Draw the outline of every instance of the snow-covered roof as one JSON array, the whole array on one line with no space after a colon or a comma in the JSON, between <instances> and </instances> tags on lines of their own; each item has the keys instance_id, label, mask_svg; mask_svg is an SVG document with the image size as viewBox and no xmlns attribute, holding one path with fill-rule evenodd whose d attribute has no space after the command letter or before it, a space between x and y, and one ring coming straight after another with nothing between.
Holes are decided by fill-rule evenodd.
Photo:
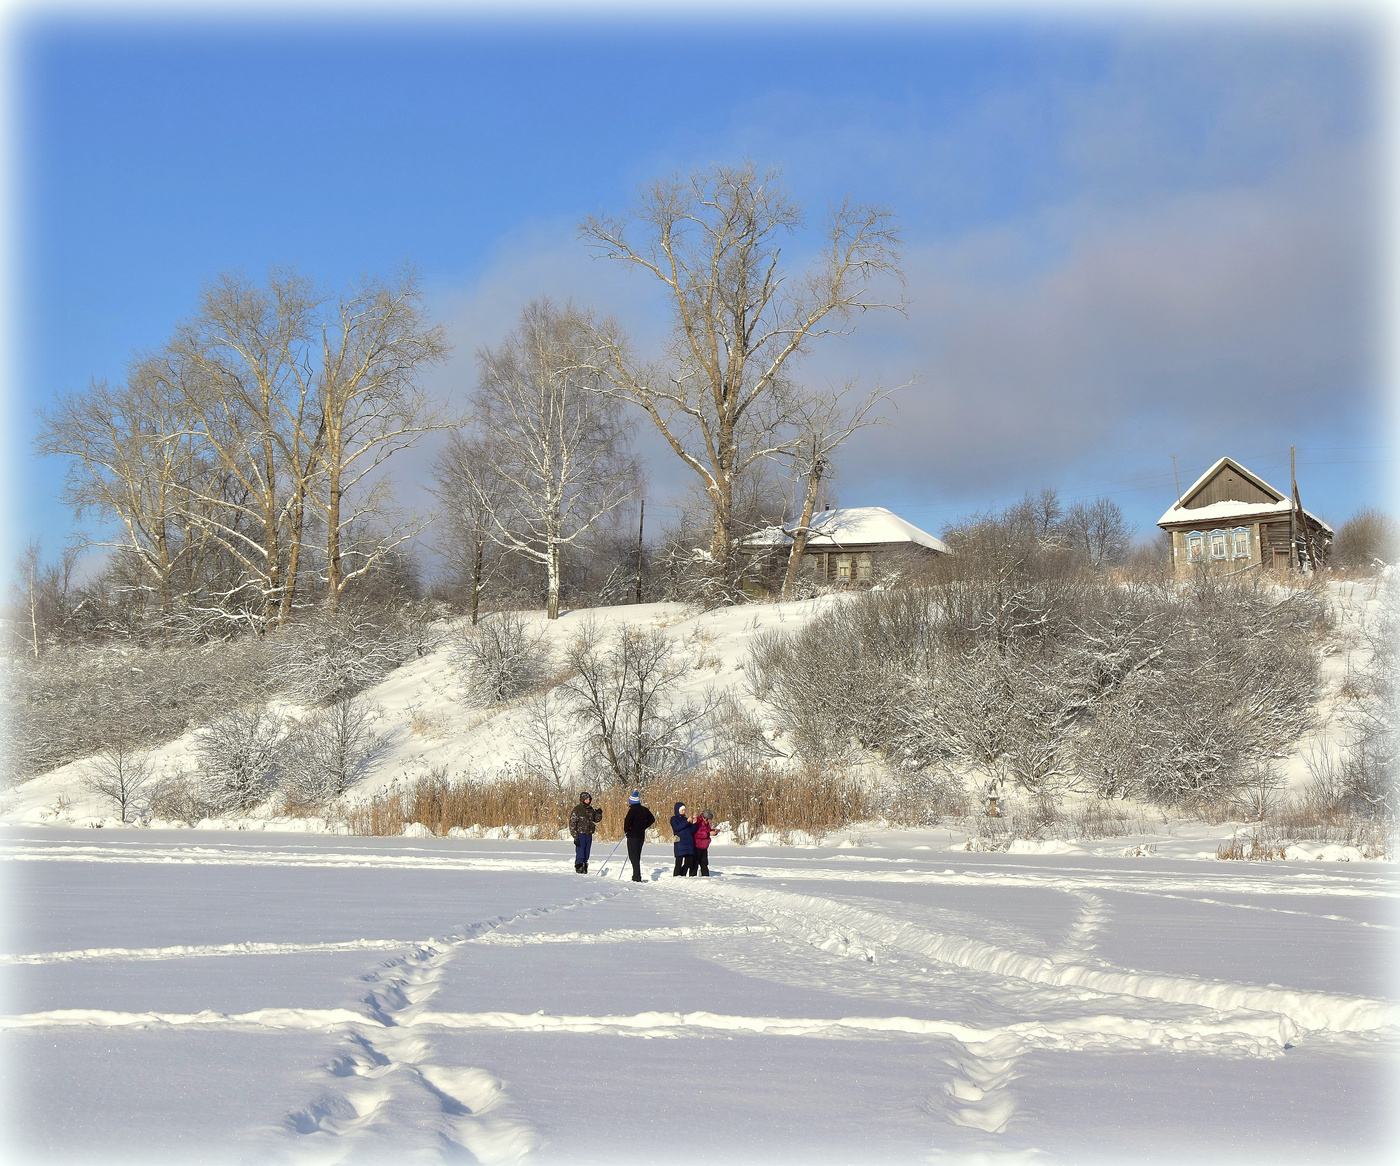
<instances>
[{"instance_id":1,"label":"snow-covered roof","mask_svg":"<svg viewBox=\"0 0 1400 1166\"><path fill-rule=\"evenodd\" d=\"M884 544L916 544L941 553L951 553L950 548L940 540L896 515L885 507L872 506L825 510L816 514L809 523L808 550L838 549L848 546ZM794 521L782 528L772 527L754 533L744 540L748 546L790 545L798 525Z\"/></svg>"},{"instance_id":2,"label":"snow-covered roof","mask_svg":"<svg viewBox=\"0 0 1400 1166\"><path fill-rule=\"evenodd\" d=\"M1222 457L1205 471L1181 496L1181 500L1168 509L1158 521L1157 525L1188 523L1204 526L1240 519L1253 519L1287 515L1292 509L1291 499L1231 458ZM1257 503L1229 500L1198 507L1191 507L1184 505L1226 463L1268 493L1280 500L1273 502ZM1304 514L1330 534L1333 528L1305 509Z\"/></svg>"}]
</instances>

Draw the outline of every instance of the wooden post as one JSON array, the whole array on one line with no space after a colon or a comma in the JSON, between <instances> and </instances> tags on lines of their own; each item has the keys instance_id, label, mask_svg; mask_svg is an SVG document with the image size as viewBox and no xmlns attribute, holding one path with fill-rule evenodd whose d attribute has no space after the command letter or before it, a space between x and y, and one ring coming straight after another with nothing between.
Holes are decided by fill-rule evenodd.
<instances>
[{"instance_id":1,"label":"wooden post","mask_svg":"<svg viewBox=\"0 0 1400 1166\"><path fill-rule=\"evenodd\" d=\"M1172 458L1177 500L1178 507L1181 502L1181 494L1176 455L1171 455Z\"/></svg>"},{"instance_id":2,"label":"wooden post","mask_svg":"<svg viewBox=\"0 0 1400 1166\"><path fill-rule=\"evenodd\" d=\"M643 537L645 504L645 500L643 497L640 508L637 553L637 566L635 588L635 603L640 604L642 600Z\"/></svg>"},{"instance_id":3,"label":"wooden post","mask_svg":"<svg viewBox=\"0 0 1400 1166\"><path fill-rule=\"evenodd\" d=\"M1292 488L1292 503L1290 511L1290 568L1294 570L1300 569L1297 533L1297 515L1298 499L1296 481L1296 446L1290 445L1290 473Z\"/></svg>"}]
</instances>

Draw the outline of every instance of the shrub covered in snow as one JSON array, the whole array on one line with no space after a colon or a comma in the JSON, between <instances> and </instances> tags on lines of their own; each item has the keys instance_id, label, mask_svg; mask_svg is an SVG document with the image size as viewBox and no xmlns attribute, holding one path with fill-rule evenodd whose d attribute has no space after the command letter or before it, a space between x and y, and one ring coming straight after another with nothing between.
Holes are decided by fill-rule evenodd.
<instances>
[{"instance_id":1,"label":"shrub covered in snow","mask_svg":"<svg viewBox=\"0 0 1400 1166\"><path fill-rule=\"evenodd\" d=\"M498 705L538 689L546 677L550 658L548 647L539 629L519 612L501 611L487 617L476 625L462 627L453 638L451 649L452 660L462 678L469 700L481 706Z\"/></svg>"},{"instance_id":2,"label":"shrub covered in snow","mask_svg":"<svg viewBox=\"0 0 1400 1166\"><path fill-rule=\"evenodd\" d=\"M1230 796L1254 778L1269 759L1282 755L1309 725L1318 669L1312 639L1326 621L1325 605L1312 589L1277 589L1267 582L1203 580L1191 588L1125 584L1088 572L1036 573L1009 561L981 560L958 576L923 587L852 597L793 634L758 637L747 665L752 688L767 702L803 757L815 761L844 757L853 747L879 751L895 770L967 773L1051 798L1071 787L1109 797L1129 794L1172 805Z\"/></svg>"},{"instance_id":3,"label":"shrub covered in snow","mask_svg":"<svg viewBox=\"0 0 1400 1166\"><path fill-rule=\"evenodd\" d=\"M390 611L344 604L336 609L325 608L270 635L272 679L282 690L310 704L321 704L349 697L378 681L413 654L422 641L422 630L414 621L397 618Z\"/></svg>"},{"instance_id":4,"label":"shrub covered in snow","mask_svg":"<svg viewBox=\"0 0 1400 1166\"><path fill-rule=\"evenodd\" d=\"M280 748L285 732L284 721L264 708L230 712L212 722L195 736L195 750L199 761L202 795L214 812L222 814L251 809L269 796L279 783L283 761Z\"/></svg>"},{"instance_id":5,"label":"shrub covered in snow","mask_svg":"<svg viewBox=\"0 0 1400 1166\"><path fill-rule=\"evenodd\" d=\"M360 700L342 698L311 715L289 733L282 770L282 787L289 800L317 808L344 792L363 772L382 742L373 729L374 710Z\"/></svg>"}]
</instances>

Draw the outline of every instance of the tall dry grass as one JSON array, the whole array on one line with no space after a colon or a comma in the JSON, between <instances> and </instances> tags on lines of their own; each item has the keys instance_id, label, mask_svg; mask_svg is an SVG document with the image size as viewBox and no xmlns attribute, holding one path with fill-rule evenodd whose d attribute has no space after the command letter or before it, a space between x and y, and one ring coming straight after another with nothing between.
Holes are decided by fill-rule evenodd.
<instances>
[{"instance_id":1,"label":"tall dry grass","mask_svg":"<svg viewBox=\"0 0 1400 1166\"><path fill-rule=\"evenodd\" d=\"M668 823L675 802L684 802L692 817L702 809L712 811L716 825L726 824L734 842L743 843L765 833L790 842L798 834L816 838L881 816L878 793L843 769L809 766L791 772L760 764L698 770L680 777L654 780L645 789L643 799L659 820L652 836L660 842L671 838ZM509 828L548 838L565 828L576 794L562 795L554 783L540 773L516 771L487 779L450 779L440 772L420 778L406 787L381 793L341 810L338 816L355 835L401 835L405 827L418 822L434 835L446 835L452 828ZM627 808L627 790L595 791L595 804L605 812L595 836L610 841L619 837Z\"/></svg>"}]
</instances>

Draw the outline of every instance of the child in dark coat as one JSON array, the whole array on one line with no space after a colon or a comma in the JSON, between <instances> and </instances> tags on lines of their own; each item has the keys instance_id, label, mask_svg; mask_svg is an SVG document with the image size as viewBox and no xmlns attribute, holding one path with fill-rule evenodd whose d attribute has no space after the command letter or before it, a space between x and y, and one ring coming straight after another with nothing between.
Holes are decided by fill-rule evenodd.
<instances>
[{"instance_id":1,"label":"child in dark coat","mask_svg":"<svg viewBox=\"0 0 1400 1166\"><path fill-rule=\"evenodd\" d=\"M708 850L713 830L713 812L709 810L701 810L695 824L694 839L695 857L689 871L691 875L696 874L697 864L700 876L709 877L710 873L708 865Z\"/></svg>"},{"instance_id":2,"label":"child in dark coat","mask_svg":"<svg viewBox=\"0 0 1400 1166\"><path fill-rule=\"evenodd\" d=\"M694 836L697 825L686 816L686 805L682 802L676 802L670 824L671 830L675 836L674 851L676 861L673 877L694 873L695 855Z\"/></svg>"}]
</instances>

